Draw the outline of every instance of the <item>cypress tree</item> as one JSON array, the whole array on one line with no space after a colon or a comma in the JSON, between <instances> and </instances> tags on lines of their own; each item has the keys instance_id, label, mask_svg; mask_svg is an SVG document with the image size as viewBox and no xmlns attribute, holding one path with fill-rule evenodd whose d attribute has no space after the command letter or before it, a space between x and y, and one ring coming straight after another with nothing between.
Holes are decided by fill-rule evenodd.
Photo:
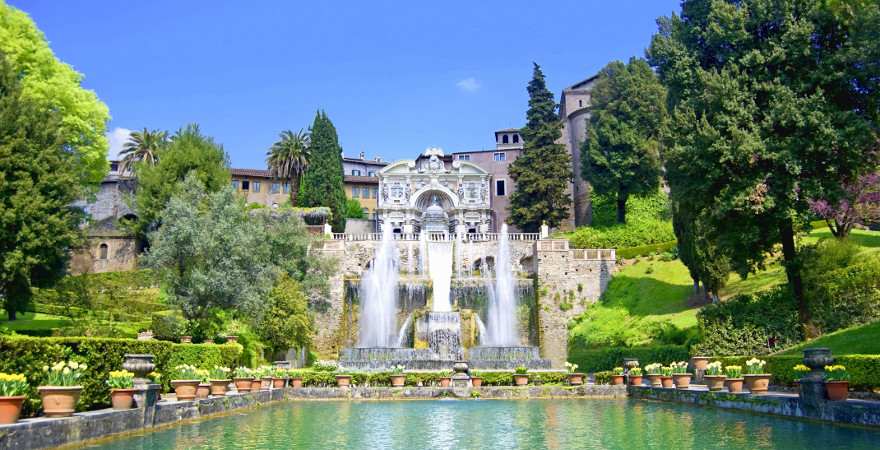
<instances>
[{"instance_id":1,"label":"cypress tree","mask_svg":"<svg viewBox=\"0 0 880 450\"><path fill-rule=\"evenodd\" d=\"M571 201L568 190L572 177L571 159L563 144L557 143L561 136L562 124L556 111L557 105L551 92L547 89L544 76L539 65L534 63L533 76L527 88L530 97L527 115L527 124L521 131L524 143L524 148L521 154L510 166L509 172L517 187L510 198L510 222L525 232L536 232L544 221L551 227L558 227L569 215L569 205Z\"/></svg>"},{"instance_id":2,"label":"cypress tree","mask_svg":"<svg viewBox=\"0 0 880 450\"><path fill-rule=\"evenodd\" d=\"M345 207L346 199L343 187L343 173L341 152L335 127L324 111L318 111L311 128L311 161L302 178L298 203L303 206L310 207L326 206L330 208L333 216L331 224L335 232L343 232L345 227Z\"/></svg>"}]
</instances>

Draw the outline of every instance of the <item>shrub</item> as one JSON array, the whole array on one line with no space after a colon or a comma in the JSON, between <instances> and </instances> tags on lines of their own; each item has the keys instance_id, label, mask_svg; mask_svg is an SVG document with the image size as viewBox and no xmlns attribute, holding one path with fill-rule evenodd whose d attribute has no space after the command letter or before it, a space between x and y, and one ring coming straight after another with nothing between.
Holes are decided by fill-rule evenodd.
<instances>
[{"instance_id":1,"label":"shrub","mask_svg":"<svg viewBox=\"0 0 880 450\"><path fill-rule=\"evenodd\" d=\"M570 245L575 248L626 248L639 247L657 244L665 244L676 240L671 222L660 220L647 220L639 222L635 222L607 227L595 227L589 226L579 228L569 235ZM659 246L655 251L662 251L671 248L666 246Z\"/></svg>"},{"instance_id":2,"label":"shrub","mask_svg":"<svg viewBox=\"0 0 880 450\"><path fill-rule=\"evenodd\" d=\"M813 323L823 332L830 332L851 326L870 322L880 318L880 257L873 255L861 262L829 271L816 270L814 277L812 272L804 279L805 291L813 318Z\"/></svg>"},{"instance_id":3,"label":"shrub","mask_svg":"<svg viewBox=\"0 0 880 450\"><path fill-rule=\"evenodd\" d=\"M611 378L613 374L611 371L598 371L594 373L594 380L595 384L611 384Z\"/></svg>"},{"instance_id":4,"label":"shrub","mask_svg":"<svg viewBox=\"0 0 880 450\"><path fill-rule=\"evenodd\" d=\"M608 347L599 349L575 348L569 348L569 361L577 364L585 372L594 372L611 368L622 364L623 357L633 357L645 362L656 362L688 359L688 351L685 346L667 345L658 346L628 347Z\"/></svg>"}]
</instances>

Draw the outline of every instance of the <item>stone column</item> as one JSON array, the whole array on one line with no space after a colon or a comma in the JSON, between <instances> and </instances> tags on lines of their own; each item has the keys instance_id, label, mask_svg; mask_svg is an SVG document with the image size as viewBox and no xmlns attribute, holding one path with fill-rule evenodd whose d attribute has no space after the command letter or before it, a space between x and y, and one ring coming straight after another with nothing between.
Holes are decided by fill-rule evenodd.
<instances>
[{"instance_id":1,"label":"stone column","mask_svg":"<svg viewBox=\"0 0 880 450\"><path fill-rule=\"evenodd\" d=\"M809 417L821 417L821 411L826 401L827 396L824 379L824 366L829 365L834 363L834 359L829 348L809 348L804 350L803 363L812 370L804 377L800 379L800 401L805 413Z\"/></svg>"},{"instance_id":2,"label":"stone column","mask_svg":"<svg viewBox=\"0 0 880 450\"><path fill-rule=\"evenodd\" d=\"M160 385L152 383L146 376L155 369L155 364L153 363L154 355L150 354L124 354L123 370L124 369L134 373L135 402L138 408L146 408L154 406L158 401L160 390Z\"/></svg>"}]
</instances>

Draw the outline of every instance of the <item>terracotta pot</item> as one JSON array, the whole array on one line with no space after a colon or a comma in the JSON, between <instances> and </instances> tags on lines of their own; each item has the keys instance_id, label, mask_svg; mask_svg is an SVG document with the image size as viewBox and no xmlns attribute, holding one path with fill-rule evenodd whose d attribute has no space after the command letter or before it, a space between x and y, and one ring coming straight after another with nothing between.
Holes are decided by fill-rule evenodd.
<instances>
[{"instance_id":1,"label":"terracotta pot","mask_svg":"<svg viewBox=\"0 0 880 450\"><path fill-rule=\"evenodd\" d=\"M250 392L253 378L234 378L233 380L237 391L242 392Z\"/></svg>"},{"instance_id":2,"label":"terracotta pot","mask_svg":"<svg viewBox=\"0 0 880 450\"><path fill-rule=\"evenodd\" d=\"M351 376L349 375L336 375L335 378L336 378L337 386L340 387L346 387L350 386L351 380Z\"/></svg>"},{"instance_id":3,"label":"terracotta pot","mask_svg":"<svg viewBox=\"0 0 880 450\"><path fill-rule=\"evenodd\" d=\"M477 388L482 386L482 378L480 377L471 377L471 379L472 387L473 387Z\"/></svg>"},{"instance_id":4,"label":"terracotta pot","mask_svg":"<svg viewBox=\"0 0 880 450\"><path fill-rule=\"evenodd\" d=\"M513 378L516 386L524 386L528 384L529 380L529 376L526 374L514 374Z\"/></svg>"},{"instance_id":5,"label":"terracotta pot","mask_svg":"<svg viewBox=\"0 0 880 450\"><path fill-rule=\"evenodd\" d=\"M612 375L611 377L612 385L623 385L624 383L624 375Z\"/></svg>"},{"instance_id":6,"label":"terracotta pot","mask_svg":"<svg viewBox=\"0 0 880 450\"><path fill-rule=\"evenodd\" d=\"M130 389L111 389L110 394L112 408L116 410L121 410L132 409L134 402L134 395L137 390L132 388Z\"/></svg>"},{"instance_id":7,"label":"terracotta pot","mask_svg":"<svg viewBox=\"0 0 880 450\"><path fill-rule=\"evenodd\" d=\"M640 375L638 376L630 376L629 379L629 384L633 386L640 386L642 383L642 378L644 378Z\"/></svg>"},{"instance_id":8,"label":"terracotta pot","mask_svg":"<svg viewBox=\"0 0 880 450\"><path fill-rule=\"evenodd\" d=\"M83 386L41 386L37 388L42 398L44 415L48 417L68 417L73 415Z\"/></svg>"},{"instance_id":9,"label":"terracotta pot","mask_svg":"<svg viewBox=\"0 0 880 450\"><path fill-rule=\"evenodd\" d=\"M401 387L405 385L406 376L404 375L391 375L390 380L391 378L391 383L393 387Z\"/></svg>"},{"instance_id":10,"label":"terracotta pot","mask_svg":"<svg viewBox=\"0 0 880 450\"><path fill-rule=\"evenodd\" d=\"M262 383L260 379L254 378L256 379L252 379L251 383L251 387L250 390L253 391L258 391L261 389L261 385Z\"/></svg>"},{"instance_id":11,"label":"terracotta pot","mask_svg":"<svg viewBox=\"0 0 880 450\"><path fill-rule=\"evenodd\" d=\"M199 383L196 392L196 398L201 399L207 399L209 396L211 387L210 383Z\"/></svg>"},{"instance_id":12,"label":"terracotta pot","mask_svg":"<svg viewBox=\"0 0 880 450\"><path fill-rule=\"evenodd\" d=\"M652 388L653 387L662 387L662 376L660 375L647 375L647 377Z\"/></svg>"},{"instance_id":13,"label":"terracotta pot","mask_svg":"<svg viewBox=\"0 0 880 450\"><path fill-rule=\"evenodd\" d=\"M441 377L440 380L440 386L443 387L449 387L449 386L451 382L451 377Z\"/></svg>"},{"instance_id":14,"label":"terracotta pot","mask_svg":"<svg viewBox=\"0 0 880 450\"><path fill-rule=\"evenodd\" d=\"M848 393L849 381L826 381L825 384L828 399L831 401L840 401L848 399Z\"/></svg>"},{"instance_id":15,"label":"terracotta pot","mask_svg":"<svg viewBox=\"0 0 880 450\"><path fill-rule=\"evenodd\" d=\"M292 388L302 388L303 382L303 381L302 377L293 377L290 382Z\"/></svg>"},{"instance_id":16,"label":"terracotta pot","mask_svg":"<svg viewBox=\"0 0 880 450\"><path fill-rule=\"evenodd\" d=\"M0 424L11 424L16 422L20 416L20 414L23 402L26 398L26 396L22 395L20 396L12 396L0 397Z\"/></svg>"},{"instance_id":17,"label":"terracotta pot","mask_svg":"<svg viewBox=\"0 0 880 450\"><path fill-rule=\"evenodd\" d=\"M199 385L199 380L172 380L171 385L175 392L177 400L182 401L188 401L196 398L196 392Z\"/></svg>"},{"instance_id":18,"label":"terracotta pot","mask_svg":"<svg viewBox=\"0 0 880 450\"><path fill-rule=\"evenodd\" d=\"M677 389L688 389L689 387L692 376L691 374L673 374L673 381Z\"/></svg>"},{"instance_id":19,"label":"terracotta pot","mask_svg":"<svg viewBox=\"0 0 880 450\"><path fill-rule=\"evenodd\" d=\"M674 387L673 382L673 377L671 376L661 376L661 384L663 388L672 388Z\"/></svg>"},{"instance_id":20,"label":"terracotta pot","mask_svg":"<svg viewBox=\"0 0 880 450\"><path fill-rule=\"evenodd\" d=\"M724 388L726 376L722 375L704 375L704 379L710 391L720 391Z\"/></svg>"},{"instance_id":21,"label":"terracotta pot","mask_svg":"<svg viewBox=\"0 0 880 450\"><path fill-rule=\"evenodd\" d=\"M286 383L286 379L284 378L279 378L273 377L273 388L276 389L281 389L285 387Z\"/></svg>"},{"instance_id":22,"label":"terracotta pot","mask_svg":"<svg viewBox=\"0 0 880 450\"><path fill-rule=\"evenodd\" d=\"M215 396L224 396L226 393L228 388L229 380L210 380L210 395Z\"/></svg>"},{"instance_id":23,"label":"terracotta pot","mask_svg":"<svg viewBox=\"0 0 880 450\"><path fill-rule=\"evenodd\" d=\"M582 373L570 373L568 376L568 380L570 385L582 385L584 382L584 376L586 376Z\"/></svg>"},{"instance_id":24,"label":"terracotta pot","mask_svg":"<svg viewBox=\"0 0 880 450\"><path fill-rule=\"evenodd\" d=\"M261 385L260 389L263 390L267 390L271 389L272 385L272 377L262 377L261 380Z\"/></svg>"},{"instance_id":25,"label":"terracotta pot","mask_svg":"<svg viewBox=\"0 0 880 450\"><path fill-rule=\"evenodd\" d=\"M743 378L736 378L734 379L727 379L725 383L729 392L732 393L741 393L743 388Z\"/></svg>"},{"instance_id":26,"label":"terracotta pot","mask_svg":"<svg viewBox=\"0 0 880 450\"><path fill-rule=\"evenodd\" d=\"M745 385L751 394L756 395L762 395L767 392L771 375L769 374L758 374L756 375L744 375Z\"/></svg>"}]
</instances>

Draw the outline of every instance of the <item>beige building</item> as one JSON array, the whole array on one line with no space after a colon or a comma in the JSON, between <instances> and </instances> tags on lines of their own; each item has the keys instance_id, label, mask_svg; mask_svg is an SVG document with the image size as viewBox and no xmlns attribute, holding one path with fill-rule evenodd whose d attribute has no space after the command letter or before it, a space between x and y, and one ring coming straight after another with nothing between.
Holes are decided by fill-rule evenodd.
<instances>
[{"instance_id":1,"label":"beige building","mask_svg":"<svg viewBox=\"0 0 880 450\"><path fill-rule=\"evenodd\" d=\"M372 159L365 159L365 153L361 152L358 158L343 157L343 178L345 194L347 198L356 200L360 203L366 219L375 219L375 211L378 205L379 171L388 164L379 157Z\"/></svg>"},{"instance_id":2,"label":"beige building","mask_svg":"<svg viewBox=\"0 0 880 450\"><path fill-rule=\"evenodd\" d=\"M249 169L231 168L232 184L235 191L243 195L248 203L255 203L267 206L278 206L285 203L289 203L289 197L291 188L290 183L271 177L268 170L260 169Z\"/></svg>"}]
</instances>

